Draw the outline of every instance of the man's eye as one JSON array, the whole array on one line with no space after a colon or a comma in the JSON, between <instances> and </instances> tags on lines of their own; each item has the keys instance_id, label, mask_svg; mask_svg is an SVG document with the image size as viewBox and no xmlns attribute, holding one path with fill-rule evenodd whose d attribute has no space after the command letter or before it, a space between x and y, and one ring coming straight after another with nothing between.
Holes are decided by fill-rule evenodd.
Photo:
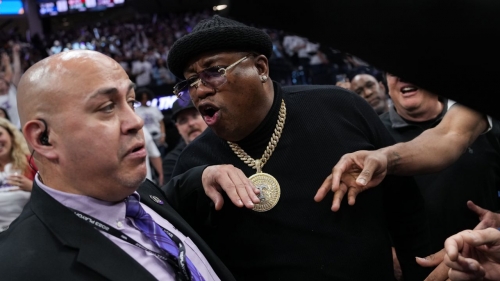
<instances>
[{"instance_id":1,"label":"man's eye","mask_svg":"<svg viewBox=\"0 0 500 281\"><path fill-rule=\"evenodd\" d=\"M111 103L106 106L102 108L101 107L101 111L107 112L111 112L115 107L115 104L113 103Z\"/></svg>"},{"instance_id":2,"label":"man's eye","mask_svg":"<svg viewBox=\"0 0 500 281\"><path fill-rule=\"evenodd\" d=\"M139 106L140 104L139 102L135 100L132 100L128 102L129 106L135 111L135 108Z\"/></svg>"}]
</instances>

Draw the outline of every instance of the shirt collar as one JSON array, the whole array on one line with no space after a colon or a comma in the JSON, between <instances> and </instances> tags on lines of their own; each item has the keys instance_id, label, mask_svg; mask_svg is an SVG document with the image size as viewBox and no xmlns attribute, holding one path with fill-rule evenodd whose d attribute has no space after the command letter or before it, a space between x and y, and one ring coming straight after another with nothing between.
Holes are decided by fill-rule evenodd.
<instances>
[{"instance_id":1,"label":"shirt collar","mask_svg":"<svg viewBox=\"0 0 500 281\"><path fill-rule=\"evenodd\" d=\"M394 105L392 105L389 109L389 116L391 123L392 128L397 129L412 126L412 124L410 124L399 115L396 110ZM443 109L441 113L434 119L436 122L441 120L443 118L447 111L448 107L448 100L445 98L439 97L439 101L443 104Z\"/></svg>"},{"instance_id":2,"label":"shirt collar","mask_svg":"<svg viewBox=\"0 0 500 281\"><path fill-rule=\"evenodd\" d=\"M110 225L114 225L118 221L122 221L125 219L126 209L125 200L118 202L110 202L97 199L89 196L64 192L51 188L40 181L38 172L35 178L35 180L38 186L61 204L71 209L77 210L85 214L89 215ZM131 196L135 196L139 201L140 197L136 191Z\"/></svg>"}]
</instances>

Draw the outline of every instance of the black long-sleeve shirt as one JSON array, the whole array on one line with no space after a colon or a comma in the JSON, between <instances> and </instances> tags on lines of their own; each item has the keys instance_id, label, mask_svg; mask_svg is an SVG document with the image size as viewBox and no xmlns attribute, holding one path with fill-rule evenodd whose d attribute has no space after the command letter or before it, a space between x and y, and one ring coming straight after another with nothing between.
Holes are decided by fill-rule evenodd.
<instances>
[{"instance_id":1,"label":"black long-sleeve shirt","mask_svg":"<svg viewBox=\"0 0 500 281\"><path fill-rule=\"evenodd\" d=\"M371 150L391 145L394 141L374 111L363 99L351 92L335 86L294 86L282 88L274 83L275 96L272 108L259 127L238 144L254 159L260 159L274 131L282 97L286 103L287 111L286 120L282 135L273 154L263 168L263 172L270 174L276 178L281 187L281 198L274 208L266 212L258 212L234 206L226 195L223 210L215 211L213 205L202 189L197 189L186 186L165 190L170 202L204 239L239 280L394 280L391 250L391 237L394 242L406 281L424 279L431 270L417 266L415 256L429 255L429 230L425 218L423 200L412 177L387 176L380 186L373 188L358 195L355 206L349 206L344 199L338 212L331 212L332 193L319 203L313 200L315 193L343 154L363 149ZM231 164L241 169L248 177L256 172L237 157L225 141L214 134L210 128L183 150L179 158L173 176L179 174L194 166L220 164Z\"/></svg>"},{"instance_id":2,"label":"black long-sleeve shirt","mask_svg":"<svg viewBox=\"0 0 500 281\"><path fill-rule=\"evenodd\" d=\"M173 149L168 153L165 156L162 161L162 165L164 180L164 182L168 182L172 177L173 172L178 158L181 153L186 146L186 143L181 139L174 149Z\"/></svg>"}]
</instances>

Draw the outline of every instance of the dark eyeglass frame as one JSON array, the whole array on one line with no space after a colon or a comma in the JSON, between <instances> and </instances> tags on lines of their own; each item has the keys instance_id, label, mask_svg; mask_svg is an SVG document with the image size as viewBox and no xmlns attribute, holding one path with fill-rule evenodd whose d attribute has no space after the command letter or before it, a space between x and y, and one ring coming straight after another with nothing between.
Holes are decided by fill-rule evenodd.
<instances>
[{"instance_id":1,"label":"dark eyeglass frame","mask_svg":"<svg viewBox=\"0 0 500 281\"><path fill-rule=\"evenodd\" d=\"M219 66L215 66L209 67L197 73L195 77L182 81L176 84L173 91L176 96L180 99L186 94L185 88L188 87L187 91L192 87L198 88L200 83L206 86L209 86L215 89L215 88L219 87L227 82L227 71L234 67L241 62L250 57L247 55L230 65L226 67ZM201 76L210 77L210 74L203 75L203 73L210 73L212 74L217 73L221 73L220 77L225 77L226 79L221 83L215 86L208 82L203 79Z\"/></svg>"}]
</instances>

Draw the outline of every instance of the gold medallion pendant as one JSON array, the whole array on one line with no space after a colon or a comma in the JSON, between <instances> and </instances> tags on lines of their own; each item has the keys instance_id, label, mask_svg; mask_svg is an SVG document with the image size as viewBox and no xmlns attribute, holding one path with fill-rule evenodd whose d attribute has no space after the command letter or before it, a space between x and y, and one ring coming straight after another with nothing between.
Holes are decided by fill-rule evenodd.
<instances>
[{"instance_id":1,"label":"gold medallion pendant","mask_svg":"<svg viewBox=\"0 0 500 281\"><path fill-rule=\"evenodd\" d=\"M279 201L281 192L279 183L274 177L269 174L262 172L262 169L271 156L277 145L284 127L286 116L286 108L284 100L282 100L279 112L277 123L274 131L261 159L254 159L247 154L238 144L228 141L227 142L230 147L239 158L253 169L256 169L257 173L249 177L249 179L260 191L259 197L260 203L254 205L253 211L264 212L271 210Z\"/></svg>"},{"instance_id":2,"label":"gold medallion pendant","mask_svg":"<svg viewBox=\"0 0 500 281\"><path fill-rule=\"evenodd\" d=\"M249 177L249 179L260 191L259 197L260 203L254 205L253 210L259 212L265 212L271 209L278 203L281 193L279 184L277 180L272 176L266 173L258 173Z\"/></svg>"}]
</instances>

